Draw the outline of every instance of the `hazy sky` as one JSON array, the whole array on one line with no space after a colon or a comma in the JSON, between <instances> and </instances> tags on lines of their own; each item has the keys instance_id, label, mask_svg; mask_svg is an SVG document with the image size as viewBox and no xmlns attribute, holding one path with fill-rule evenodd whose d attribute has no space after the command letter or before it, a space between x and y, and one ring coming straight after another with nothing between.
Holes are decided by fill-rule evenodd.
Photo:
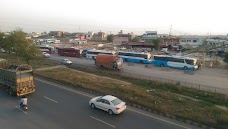
<instances>
[{"instance_id":1,"label":"hazy sky","mask_svg":"<svg viewBox=\"0 0 228 129\"><path fill-rule=\"evenodd\" d=\"M11 31L20 26L25 32L40 32L54 30L59 30L73 32L102 31L115 34L120 30L122 30L126 33L133 32L137 34L141 34L146 31L158 31L158 33L169 33L172 24L172 34L228 34L228 0L0 0L0 31Z\"/></svg>"}]
</instances>

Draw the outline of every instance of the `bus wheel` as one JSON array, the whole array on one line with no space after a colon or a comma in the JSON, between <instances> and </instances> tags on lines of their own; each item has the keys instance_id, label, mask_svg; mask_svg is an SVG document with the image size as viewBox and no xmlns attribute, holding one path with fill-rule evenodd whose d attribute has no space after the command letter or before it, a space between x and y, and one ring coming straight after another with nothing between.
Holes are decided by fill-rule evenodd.
<instances>
[{"instance_id":1,"label":"bus wheel","mask_svg":"<svg viewBox=\"0 0 228 129\"><path fill-rule=\"evenodd\" d=\"M184 70L188 70L188 67L186 66L185 65Z\"/></svg>"},{"instance_id":2,"label":"bus wheel","mask_svg":"<svg viewBox=\"0 0 228 129\"><path fill-rule=\"evenodd\" d=\"M164 64L160 64L160 67L164 67Z\"/></svg>"}]
</instances>

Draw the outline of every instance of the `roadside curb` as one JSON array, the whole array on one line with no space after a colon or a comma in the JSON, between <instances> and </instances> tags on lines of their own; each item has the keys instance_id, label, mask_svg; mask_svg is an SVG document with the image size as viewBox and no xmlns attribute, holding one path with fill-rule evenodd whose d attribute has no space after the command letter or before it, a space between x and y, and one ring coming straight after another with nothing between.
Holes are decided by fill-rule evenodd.
<instances>
[{"instance_id":1,"label":"roadside curb","mask_svg":"<svg viewBox=\"0 0 228 129\"><path fill-rule=\"evenodd\" d=\"M174 115L161 112L151 109L149 109L140 105L132 103L130 103L126 102L126 104L132 107L143 110L144 111L145 111L156 114L161 116L175 120L191 125L204 129L216 129L211 127L210 126L206 126L196 122L190 120L186 120L177 116ZM103 93L99 93L91 90L86 89L76 85L70 84L71 83L61 81L51 78L36 74L35 72L34 75L35 77L43 79L54 83L62 85L68 87L82 91L90 94L96 95L100 95Z\"/></svg>"}]
</instances>

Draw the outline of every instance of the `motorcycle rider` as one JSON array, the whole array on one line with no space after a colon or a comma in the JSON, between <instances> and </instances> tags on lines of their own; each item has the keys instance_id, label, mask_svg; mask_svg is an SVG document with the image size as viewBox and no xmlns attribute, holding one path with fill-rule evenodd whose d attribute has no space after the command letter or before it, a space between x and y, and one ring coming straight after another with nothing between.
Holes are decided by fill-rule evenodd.
<instances>
[{"instance_id":1,"label":"motorcycle rider","mask_svg":"<svg viewBox=\"0 0 228 129\"><path fill-rule=\"evenodd\" d=\"M27 100L28 100L26 96L22 96L21 100L19 102L20 108L25 107L23 106L27 106Z\"/></svg>"}]
</instances>

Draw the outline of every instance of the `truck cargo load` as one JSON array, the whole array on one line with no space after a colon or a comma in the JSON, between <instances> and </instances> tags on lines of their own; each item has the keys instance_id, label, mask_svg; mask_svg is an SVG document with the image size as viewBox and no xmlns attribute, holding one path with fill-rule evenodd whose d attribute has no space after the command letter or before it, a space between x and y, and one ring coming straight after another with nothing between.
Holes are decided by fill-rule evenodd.
<instances>
[{"instance_id":1,"label":"truck cargo load","mask_svg":"<svg viewBox=\"0 0 228 129\"><path fill-rule=\"evenodd\" d=\"M14 95L21 96L29 94L35 92L35 88L33 74L33 70L31 66L26 64L18 65L9 65L6 69L5 64L6 64L5 61L1 61L0 64L1 64L0 73L0 84L4 86L10 95Z\"/></svg>"},{"instance_id":2,"label":"truck cargo load","mask_svg":"<svg viewBox=\"0 0 228 129\"><path fill-rule=\"evenodd\" d=\"M96 57L96 58L95 62L96 66L103 68L111 69L116 70L121 70L122 68L123 61L121 57L120 59L120 57L116 55L102 54L98 54Z\"/></svg>"}]
</instances>

